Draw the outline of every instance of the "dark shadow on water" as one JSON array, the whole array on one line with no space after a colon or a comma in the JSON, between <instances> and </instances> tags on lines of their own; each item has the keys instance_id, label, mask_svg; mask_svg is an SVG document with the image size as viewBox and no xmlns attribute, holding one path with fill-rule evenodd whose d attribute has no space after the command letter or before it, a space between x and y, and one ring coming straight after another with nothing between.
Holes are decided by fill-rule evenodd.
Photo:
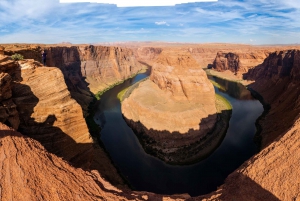
<instances>
[{"instance_id":1,"label":"dark shadow on water","mask_svg":"<svg viewBox=\"0 0 300 201\"><path fill-rule=\"evenodd\" d=\"M213 76L209 76L209 78L217 82L221 87L219 90L228 94L234 98L241 100L254 100L253 96L252 96L250 91L245 88L245 86L237 82L227 80L223 79Z\"/></svg>"},{"instance_id":2,"label":"dark shadow on water","mask_svg":"<svg viewBox=\"0 0 300 201\"><path fill-rule=\"evenodd\" d=\"M201 119L199 125L199 130L190 129L187 133L171 132L166 130L160 131L152 129L148 129L140 122L135 122L128 119L124 116L123 117L127 124L131 127L138 138L146 153L154 156L170 164L185 165L192 164L200 161L208 157L212 152L218 148L225 136L229 123L230 118L232 111L230 110L224 110L220 113L210 115L206 118ZM216 118L216 122L213 127L207 127L207 124L211 123Z\"/></svg>"}]
</instances>

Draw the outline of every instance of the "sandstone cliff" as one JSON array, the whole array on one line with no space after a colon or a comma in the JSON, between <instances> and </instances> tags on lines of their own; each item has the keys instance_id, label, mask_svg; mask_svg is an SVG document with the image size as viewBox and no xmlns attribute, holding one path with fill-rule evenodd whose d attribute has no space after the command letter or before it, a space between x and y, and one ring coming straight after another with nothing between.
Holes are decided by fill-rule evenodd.
<instances>
[{"instance_id":1,"label":"sandstone cliff","mask_svg":"<svg viewBox=\"0 0 300 201\"><path fill-rule=\"evenodd\" d=\"M142 82L122 104L122 112L130 125L135 129L137 133L144 134L152 139L149 139L162 145L155 144L155 148L169 153L178 151L177 148L189 145L202 138L212 129L216 121L216 117L215 94L213 86L209 81L205 73L197 63L193 59L189 53L185 52L181 53L176 53L168 51L161 53L156 60L152 67L152 72L149 80Z\"/></svg>"},{"instance_id":2,"label":"sandstone cliff","mask_svg":"<svg viewBox=\"0 0 300 201\"><path fill-rule=\"evenodd\" d=\"M263 61L268 55L268 51L261 51L259 52L255 51L257 52L239 53L231 53L233 52L226 53L222 52L218 52L212 66L213 69L219 71L224 71L228 70L232 72L239 77L241 77L243 73L249 72L248 71L248 69L252 68L257 65L263 62Z\"/></svg>"},{"instance_id":3,"label":"sandstone cliff","mask_svg":"<svg viewBox=\"0 0 300 201\"><path fill-rule=\"evenodd\" d=\"M300 171L299 167L300 163L300 117L299 115L295 118L297 119L291 127L286 133L282 133L276 140L267 146L259 153L248 160L239 168L227 177L224 184L219 187L217 191L205 196L200 196L194 200L246 200L255 201L266 200L270 201L289 200L300 200L300 177L299 175Z\"/></svg>"},{"instance_id":4,"label":"sandstone cliff","mask_svg":"<svg viewBox=\"0 0 300 201\"><path fill-rule=\"evenodd\" d=\"M80 105L72 98L64 81L64 77L62 73L58 68L52 67L43 67L40 63L33 60L24 60L16 62L5 56L1 56L0 67L1 71L0 76L1 89L0 102L0 121L11 126L18 130L42 143L48 151L54 153L68 161L74 166L89 169L93 168L99 170L103 177L107 178L116 185L124 185L123 181L120 177L103 150L98 145L94 143L89 133Z\"/></svg>"},{"instance_id":5,"label":"sandstone cliff","mask_svg":"<svg viewBox=\"0 0 300 201\"><path fill-rule=\"evenodd\" d=\"M262 95L266 103L270 104L271 108L270 112L261 120L262 124L262 145L263 147L272 142L280 135L286 132L293 124L297 115L300 113L299 103L300 97L299 98L300 90L298 86L300 81L300 50L288 50L286 51L278 51L273 53L260 65L250 70L244 75L244 79L256 81L254 83L248 86Z\"/></svg>"},{"instance_id":6,"label":"sandstone cliff","mask_svg":"<svg viewBox=\"0 0 300 201\"><path fill-rule=\"evenodd\" d=\"M109 87L114 84L130 77L135 74L143 68L143 65L138 62L135 57L132 50L118 47L110 47L86 45L70 46L48 45L5 45L5 53L9 55L16 53L22 54L25 59L33 59L37 61L41 61L41 51L46 49L47 55L47 66L56 66L63 72L64 78L72 97L81 105L85 116L87 115L88 107L93 99L93 93L96 94L97 92Z\"/></svg>"},{"instance_id":7,"label":"sandstone cliff","mask_svg":"<svg viewBox=\"0 0 300 201\"><path fill-rule=\"evenodd\" d=\"M19 67L18 63L11 60L6 56L0 54L0 122L5 123L11 126L16 129L18 128L20 123L18 111L17 112L16 106L12 99L12 86L14 81L18 81L18 75L20 70Z\"/></svg>"}]
</instances>

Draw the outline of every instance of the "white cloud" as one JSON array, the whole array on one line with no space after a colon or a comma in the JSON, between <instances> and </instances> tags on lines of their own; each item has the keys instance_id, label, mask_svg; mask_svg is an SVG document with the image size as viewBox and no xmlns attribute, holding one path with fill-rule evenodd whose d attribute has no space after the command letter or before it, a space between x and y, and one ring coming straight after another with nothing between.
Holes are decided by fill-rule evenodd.
<instances>
[{"instance_id":1,"label":"white cloud","mask_svg":"<svg viewBox=\"0 0 300 201\"><path fill-rule=\"evenodd\" d=\"M171 26L165 21L159 21L154 23L157 25L162 25Z\"/></svg>"},{"instance_id":2,"label":"white cloud","mask_svg":"<svg viewBox=\"0 0 300 201\"><path fill-rule=\"evenodd\" d=\"M150 6L173 6L177 4L189 3L202 2L216 2L219 0L197 0L193 1L181 0L155 0L157 1L149 0L132 0L128 1L124 0L60 0L60 3L74 3L85 2L96 3L111 4L115 4L119 7L131 7Z\"/></svg>"}]
</instances>

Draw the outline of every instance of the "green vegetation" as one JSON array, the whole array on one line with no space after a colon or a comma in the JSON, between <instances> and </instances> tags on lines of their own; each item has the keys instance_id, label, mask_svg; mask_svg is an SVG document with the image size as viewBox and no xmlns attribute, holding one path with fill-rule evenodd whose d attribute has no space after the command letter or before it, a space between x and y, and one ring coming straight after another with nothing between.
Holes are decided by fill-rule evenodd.
<instances>
[{"instance_id":1,"label":"green vegetation","mask_svg":"<svg viewBox=\"0 0 300 201\"><path fill-rule=\"evenodd\" d=\"M225 106L227 110L232 110L232 106L228 100L224 97L218 94L214 94L216 95L216 105L220 105L218 103L222 102L224 104L221 104Z\"/></svg>"},{"instance_id":2,"label":"green vegetation","mask_svg":"<svg viewBox=\"0 0 300 201\"><path fill-rule=\"evenodd\" d=\"M126 92L129 88L130 87L128 87L124 89L118 93L117 97L120 101L121 103L123 101L123 97Z\"/></svg>"},{"instance_id":3,"label":"green vegetation","mask_svg":"<svg viewBox=\"0 0 300 201\"><path fill-rule=\"evenodd\" d=\"M209 80L213 85L219 89L224 90L222 91L226 91L226 89L218 83L212 80Z\"/></svg>"},{"instance_id":4,"label":"green vegetation","mask_svg":"<svg viewBox=\"0 0 300 201\"><path fill-rule=\"evenodd\" d=\"M25 58L20 54L15 53L15 54L11 56L12 59L16 61L21 60L22 60Z\"/></svg>"},{"instance_id":5,"label":"green vegetation","mask_svg":"<svg viewBox=\"0 0 300 201\"><path fill-rule=\"evenodd\" d=\"M110 89L111 89L116 86L123 83L125 80L120 80L122 81L119 81L109 86L103 90L98 92L98 93L95 94L96 99L99 100L100 100L101 96L107 91Z\"/></svg>"},{"instance_id":6,"label":"green vegetation","mask_svg":"<svg viewBox=\"0 0 300 201\"><path fill-rule=\"evenodd\" d=\"M124 79L122 80L117 82L111 85L95 94L96 99L99 100L100 100L101 96L107 91L110 89L111 89L116 86L123 83L126 79ZM127 78L128 79L132 78L138 74L143 73L145 73L147 69L143 68L136 73Z\"/></svg>"}]
</instances>

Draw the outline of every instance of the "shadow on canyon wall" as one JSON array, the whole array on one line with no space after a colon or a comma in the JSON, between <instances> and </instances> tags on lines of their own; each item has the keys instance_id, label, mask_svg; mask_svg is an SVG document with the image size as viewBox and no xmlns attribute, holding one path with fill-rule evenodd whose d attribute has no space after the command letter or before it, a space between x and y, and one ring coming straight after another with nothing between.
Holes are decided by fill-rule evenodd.
<instances>
[{"instance_id":1,"label":"shadow on canyon wall","mask_svg":"<svg viewBox=\"0 0 300 201\"><path fill-rule=\"evenodd\" d=\"M87 79L82 75L81 68L81 63L80 54L78 48L74 46L70 47L51 47L47 48L47 66L55 66L59 68L62 72L64 76L65 81L72 98L76 100L83 110L85 118L88 112L88 108L90 104L93 100L94 96L91 92L85 79Z\"/></svg>"},{"instance_id":2,"label":"shadow on canyon wall","mask_svg":"<svg viewBox=\"0 0 300 201\"><path fill-rule=\"evenodd\" d=\"M78 104L82 107L85 117L87 116L89 104L93 101L94 97L89 88L84 76L82 75L81 68L81 62L79 50L76 46L66 47L42 47L38 46L33 49L24 49L13 51L5 51L5 55L12 55L16 53L23 55L25 59L33 59L37 61L42 63L41 54L42 50L46 50L47 56L46 66L51 66L59 68L62 72L64 76L65 81L72 98L75 99Z\"/></svg>"},{"instance_id":3,"label":"shadow on canyon wall","mask_svg":"<svg viewBox=\"0 0 300 201\"><path fill-rule=\"evenodd\" d=\"M247 176L246 176L239 172L234 172L226 179L225 184L219 188L221 189L216 192L215 192L211 194L216 194L220 195L217 200L244 200L255 201L260 200L277 201L281 201L277 197ZM198 196L199 200L209 197L206 194L205 198L204 196ZM187 200L189 200L190 201L194 199L193 198Z\"/></svg>"},{"instance_id":4,"label":"shadow on canyon wall","mask_svg":"<svg viewBox=\"0 0 300 201\"><path fill-rule=\"evenodd\" d=\"M57 155L72 163L76 167L87 168L91 159L90 153L92 148L92 144L78 144L70 137L66 134L59 128L53 125L57 119L54 114L49 115L46 117L39 117L45 119L41 122L38 122L30 116L34 113L34 107L38 104L39 100L33 93L28 85L17 83L14 86L13 95L13 99L17 106L20 118L20 125L18 131L40 142L48 151ZM79 149L83 151L79 156L73 154L79 153Z\"/></svg>"},{"instance_id":5,"label":"shadow on canyon wall","mask_svg":"<svg viewBox=\"0 0 300 201\"><path fill-rule=\"evenodd\" d=\"M292 50L287 51L282 51L273 53L261 64L251 69L246 73L243 74L243 79L255 81L247 87L254 93L257 94L258 98L264 106L269 112L266 112L258 121L261 126L262 130L260 138L262 148L266 147L269 144L274 141L278 141L281 137L280 136L293 126L300 112L299 101L300 90L299 86L300 74L299 76L300 65L296 62L300 55L300 51Z\"/></svg>"},{"instance_id":6,"label":"shadow on canyon wall","mask_svg":"<svg viewBox=\"0 0 300 201\"><path fill-rule=\"evenodd\" d=\"M170 164L178 164L185 165L195 163L208 157L220 145L224 138L229 125L229 121L231 116L232 110L224 110L219 113L212 115L210 115L206 118L201 119L199 125L199 130L190 129L187 133L183 134L176 132L170 132L166 130L160 131L146 128L141 122L135 122L128 119L124 116L123 117L128 125L131 127L138 138L143 147L145 152L158 158ZM215 118L217 118L216 122L212 128L206 125Z\"/></svg>"},{"instance_id":7,"label":"shadow on canyon wall","mask_svg":"<svg viewBox=\"0 0 300 201\"><path fill-rule=\"evenodd\" d=\"M40 142L46 149L48 151L62 158L67 161L76 168L82 168L86 170L94 169L98 170L102 177L116 186L124 186L124 181L120 178L107 155L99 145L95 143L78 143L65 133L58 127L54 126L54 124L57 119L54 113L47 116L38 115L40 116L37 118L44 118L37 120L31 117L34 112L34 107L38 104L39 100L33 93L28 85L16 83L13 88L13 100L16 104L20 119L20 125L18 131L25 135L30 137Z\"/></svg>"}]
</instances>

